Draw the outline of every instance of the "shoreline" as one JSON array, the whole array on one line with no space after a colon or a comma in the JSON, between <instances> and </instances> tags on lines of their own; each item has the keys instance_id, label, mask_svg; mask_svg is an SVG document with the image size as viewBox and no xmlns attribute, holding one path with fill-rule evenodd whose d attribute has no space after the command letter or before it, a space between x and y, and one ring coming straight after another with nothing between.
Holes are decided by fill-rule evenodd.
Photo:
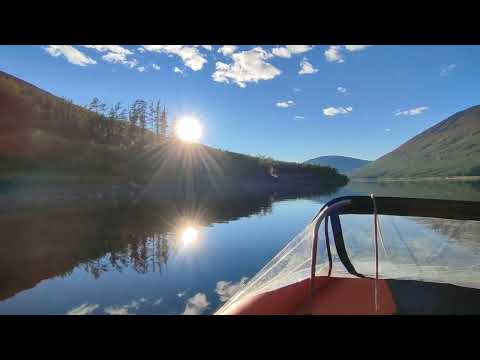
<instances>
[{"instance_id":1,"label":"shoreline","mask_svg":"<svg viewBox=\"0 0 480 360\"><path fill-rule=\"evenodd\" d=\"M116 177L100 176L76 176L57 174L0 174L0 215L14 211L32 209L40 209L45 207L84 206L97 206L108 203L112 205L172 202L180 203L185 202L196 203L202 201L215 201L220 200L237 201L242 199L248 201L259 198L282 197L312 196L329 192L344 185L323 183L321 177L304 175L296 176L289 175L278 178L254 177L231 178L222 183L213 183L206 178L184 183L155 181L145 184L139 184Z\"/></svg>"},{"instance_id":2,"label":"shoreline","mask_svg":"<svg viewBox=\"0 0 480 360\"><path fill-rule=\"evenodd\" d=\"M480 176L444 176L440 177L430 177L408 178L349 178L350 181L355 182L373 183L390 182L425 182L432 181L430 182L441 181L466 181L471 182L480 181Z\"/></svg>"}]
</instances>

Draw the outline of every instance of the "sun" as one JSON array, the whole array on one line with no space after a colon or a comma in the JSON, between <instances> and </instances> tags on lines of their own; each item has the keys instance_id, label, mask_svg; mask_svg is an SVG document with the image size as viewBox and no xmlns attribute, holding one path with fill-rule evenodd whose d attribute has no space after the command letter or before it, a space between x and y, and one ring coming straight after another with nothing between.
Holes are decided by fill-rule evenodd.
<instances>
[{"instance_id":1,"label":"sun","mask_svg":"<svg viewBox=\"0 0 480 360\"><path fill-rule=\"evenodd\" d=\"M179 139L185 142L198 142L202 135L202 128L200 123L197 119L193 117L188 116L180 119L177 123L175 129L176 134Z\"/></svg>"}]
</instances>

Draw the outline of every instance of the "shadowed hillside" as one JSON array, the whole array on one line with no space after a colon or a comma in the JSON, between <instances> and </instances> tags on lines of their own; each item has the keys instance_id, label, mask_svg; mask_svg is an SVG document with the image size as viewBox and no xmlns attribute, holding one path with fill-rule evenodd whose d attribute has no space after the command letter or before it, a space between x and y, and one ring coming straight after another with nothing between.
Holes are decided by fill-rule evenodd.
<instances>
[{"instance_id":1,"label":"shadowed hillside","mask_svg":"<svg viewBox=\"0 0 480 360\"><path fill-rule=\"evenodd\" d=\"M185 196L193 192L236 192L241 185L244 191L250 188L258 190L291 191L306 187L343 185L349 180L332 168L278 161L264 157L254 157L216 149L198 144L186 144L179 141L170 130L167 134L167 120L165 108L161 112L158 104L139 99L128 109L117 104L109 109L95 98L89 106L83 107L57 97L13 76L0 72L0 191L3 182L10 186L19 179L26 176L41 181L42 176L49 178L57 176L77 176L80 181L98 181L97 176L107 177L117 184L135 183L159 194L175 194Z\"/></svg>"}]
</instances>

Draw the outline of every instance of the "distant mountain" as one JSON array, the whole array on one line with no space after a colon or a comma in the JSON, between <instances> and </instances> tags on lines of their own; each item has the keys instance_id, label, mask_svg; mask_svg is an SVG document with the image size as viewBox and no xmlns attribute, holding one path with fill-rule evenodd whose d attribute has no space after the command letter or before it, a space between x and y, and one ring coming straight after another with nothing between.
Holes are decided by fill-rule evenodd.
<instances>
[{"instance_id":1,"label":"distant mountain","mask_svg":"<svg viewBox=\"0 0 480 360\"><path fill-rule=\"evenodd\" d=\"M350 157L338 156L321 156L316 158L305 161L305 163L309 164L325 166L329 166L337 169L341 173L349 173L356 169L361 167L366 164L370 163L370 161Z\"/></svg>"},{"instance_id":2,"label":"distant mountain","mask_svg":"<svg viewBox=\"0 0 480 360\"><path fill-rule=\"evenodd\" d=\"M457 113L453 115L414 137L393 151L355 171L351 175L355 178L408 178L452 176L480 176L480 104Z\"/></svg>"}]
</instances>

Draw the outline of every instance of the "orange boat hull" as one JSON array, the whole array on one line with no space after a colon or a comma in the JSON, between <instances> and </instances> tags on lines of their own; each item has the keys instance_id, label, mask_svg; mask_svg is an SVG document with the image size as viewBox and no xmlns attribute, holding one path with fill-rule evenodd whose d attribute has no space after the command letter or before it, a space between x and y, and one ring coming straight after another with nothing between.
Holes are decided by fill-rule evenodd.
<instances>
[{"instance_id":1,"label":"orange boat hull","mask_svg":"<svg viewBox=\"0 0 480 360\"><path fill-rule=\"evenodd\" d=\"M377 280L362 278L347 278L315 277L315 292L310 296L309 278L305 280L268 292L243 298L232 304L218 315L299 315L303 314L320 315L388 315L396 312L396 307L387 280Z\"/></svg>"}]
</instances>

